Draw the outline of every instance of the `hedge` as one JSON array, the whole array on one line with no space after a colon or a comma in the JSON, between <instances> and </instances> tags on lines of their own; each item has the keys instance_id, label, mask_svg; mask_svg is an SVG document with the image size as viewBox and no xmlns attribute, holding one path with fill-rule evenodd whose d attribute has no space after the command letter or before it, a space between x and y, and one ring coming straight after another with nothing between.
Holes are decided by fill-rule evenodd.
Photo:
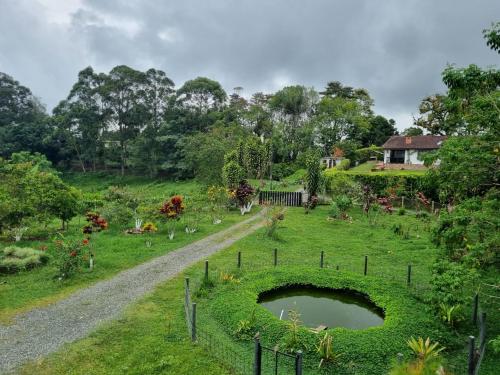
<instances>
[{"instance_id":1,"label":"hedge","mask_svg":"<svg viewBox=\"0 0 500 375\"><path fill-rule=\"evenodd\" d=\"M280 343L287 332L287 323L278 319L270 312L256 303L260 293L286 286L305 285L325 288L354 290L368 295L372 302L382 309L385 314L384 325L361 330L353 330L342 328L334 328L327 331L333 335L333 344L336 351L342 353L340 362L323 370L327 373L358 374L379 374L386 373L399 352L404 353L407 359L411 354L406 342L411 336L428 338L450 348L454 339L445 326L428 311L425 304L418 300L399 284L383 282L379 279L368 276L355 275L347 272L307 267L290 267L271 271L246 274L238 283L230 283L214 288L206 305L200 303L200 308L209 310L210 316L217 321L220 330L233 337L236 346L246 344L251 356L251 342L237 342L234 333L240 320L248 319L255 313L255 331L260 333L261 343L271 348ZM315 351L320 336L301 326L299 334L304 343L305 356L304 361L308 369L307 373L322 373L317 367L320 359Z\"/></svg>"}]
</instances>

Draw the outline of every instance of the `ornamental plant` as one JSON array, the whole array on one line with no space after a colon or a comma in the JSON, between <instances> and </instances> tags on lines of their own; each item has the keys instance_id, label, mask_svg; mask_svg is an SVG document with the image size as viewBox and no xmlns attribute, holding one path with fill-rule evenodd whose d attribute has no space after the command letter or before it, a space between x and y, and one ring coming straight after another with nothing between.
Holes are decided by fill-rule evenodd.
<instances>
[{"instance_id":1,"label":"ornamental plant","mask_svg":"<svg viewBox=\"0 0 500 375\"><path fill-rule=\"evenodd\" d=\"M102 230L106 230L108 227L108 222L96 212L87 212L86 216L86 220L88 224L84 226L82 230L84 234L90 235L93 233L101 232Z\"/></svg>"},{"instance_id":2,"label":"ornamental plant","mask_svg":"<svg viewBox=\"0 0 500 375\"><path fill-rule=\"evenodd\" d=\"M239 205L240 209L241 215L243 215L251 210L253 203L253 198L255 191L251 185L245 180L242 180L237 188L234 193Z\"/></svg>"},{"instance_id":3,"label":"ornamental plant","mask_svg":"<svg viewBox=\"0 0 500 375\"><path fill-rule=\"evenodd\" d=\"M160 212L167 221L168 236L171 241L175 235L175 227L176 223L181 217L184 212L185 206L183 202L183 197L179 195L175 195L166 202L163 205L160 209Z\"/></svg>"},{"instance_id":4,"label":"ornamental plant","mask_svg":"<svg viewBox=\"0 0 500 375\"><path fill-rule=\"evenodd\" d=\"M88 239L80 240L66 240L64 236L60 235L60 239L55 242L55 255L54 257L58 270L56 277L60 280L71 278L75 274L80 271L83 264L85 256L89 257L90 256L88 247L89 241Z\"/></svg>"}]
</instances>

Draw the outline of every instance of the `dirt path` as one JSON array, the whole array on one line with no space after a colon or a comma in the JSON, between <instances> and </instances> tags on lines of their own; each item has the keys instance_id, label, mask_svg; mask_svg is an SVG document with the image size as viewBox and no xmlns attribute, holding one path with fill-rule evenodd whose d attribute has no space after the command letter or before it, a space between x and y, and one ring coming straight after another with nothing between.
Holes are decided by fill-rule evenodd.
<instances>
[{"instance_id":1,"label":"dirt path","mask_svg":"<svg viewBox=\"0 0 500 375\"><path fill-rule=\"evenodd\" d=\"M49 306L35 309L17 316L14 323L8 326L0 325L0 373L5 373L30 360L39 358L57 350L64 344L85 337L100 324L117 318L126 307L154 289L158 284L172 278L189 266L229 246L238 240L253 232L263 225L263 214L259 213L229 228L130 269L123 271L112 278L95 284Z\"/></svg>"}]
</instances>

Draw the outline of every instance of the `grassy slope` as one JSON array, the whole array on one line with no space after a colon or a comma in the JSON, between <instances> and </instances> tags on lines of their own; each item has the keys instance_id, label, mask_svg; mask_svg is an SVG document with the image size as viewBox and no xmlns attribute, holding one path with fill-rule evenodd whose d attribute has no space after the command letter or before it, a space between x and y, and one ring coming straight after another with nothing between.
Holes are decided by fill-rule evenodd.
<instances>
[{"instance_id":1,"label":"grassy slope","mask_svg":"<svg viewBox=\"0 0 500 375\"><path fill-rule=\"evenodd\" d=\"M254 269L272 263L272 248L279 248L279 264L285 263L318 264L319 250L325 250L327 264L332 265L339 264L343 269L350 268L361 273L364 255L369 254L369 274L379 274L389 277L393 275L404 278L406 265L411 262L414 266L414 280L420 284L426 283L430 274L430 268L437 251L429 242L422 223L411 216L382 216L377 226L371 226L359 212L353 212L353 223L341 221L329 222L325 219L327 208L320 207L306 217L301 209L288 209L283 226L279 231L281 240L275 241L263 236L262 230L239 241L229 248L211 257L210 262L211 275L215 280L221 270L234 272L237 251L242 251L244 268ZM20 373L27 374L120 374L126 372L132 374L226 374L231 373L221 367L219 361L211 359L204 350L189 343L182 304L184 276L190 276L192 285L199 283L203 273L203 261L158 288L152 294L130 308L123 318L100 329L87 338L79 341L44 359L26 366ZM392 224L401 220L412 227L410 240L403 240L393 234L390 228ZM482 374L493 374L500 364L499 359L488 353L482 368ZM452 363L463 365L466 359L466 351L445 354ZM203 316L203 301L199 301L199 315ZM455 366L455 374L464 373Z\"/></svg>"},{"instance_id":2,"label":"grassy slope","mask_svg":"<svg viewBox=\"0 0 500 375\"><path fill-rule=\"evenodd\" d=\"M132 373L142 373L146 371L157 374L188 374L201 373L200 365L204 360L207 365L202 372L208 374L223 374L227 372L217 366L218 361L209 360L203 352L189 344L183 318L182 297L183 277L188 274L195 284L202 274L202 262L180 276L158 288L154 293L129 310L123 319L108 326L42 361L27 366L22 373L58 374L69 373L80 374L121 373L125 368ZM364 254L370 255L370 272L384 272L388 274L400 274L404 280L406 265L410 262L414 264L415 280L423 282L429 277L429 267L435 251L424 236L417 238L417 233L422 231L422 224L413 218L406 217L402 219L413 225L414 231L411 240L402 240L390 232L390 224L402 218L397 216L382 217L381 226L371 227L359 213L354 213L354 222L327 222L326 217L326 208L322 207L305 217L302 209L289 209L283 227L279 230L281 241L275 241L264 237L262 230L239 241L234 245L210 258L210 267L214 276L221 270L234 270L237 251L243 251L243 267L257 268L264 264L269 265L272 261L272 248L279 247L280 261L316 265L319 259L320 250L326 250L326 260L331 264L339 264L343 268L362 269Z\"/></svg>"},{"instance_id":3,"label":"grassy slope","mask_svg":"<svg viewBox=\"0 0 500 375\"><path fill-rule=\"evenodd\" d=\"M90 273L87 269L69 281L58 281L53 278L56 273L56 268L50 264L40 268L12 275L6 275L0 276L0 321L6 322L18 313L36 306L45 305L61 298L78 289L91 284L99 280L111 277L120 271L134 266L154 257L161 255L223 229L245 218L236 211L228 214L221 225L212 225L207 218L202 221L198 232L188 235L182 231L181 222L173 241L168 240L165 226L159 225L159 232L152 235L124 235L122 229L111 225L110 229L95 236L92 240L96 255L95 260L95 269ZM171 182L153 181L143 178L127 177L123 179L114 176L108 177L74 175L66 178L68 182L86 191L104 191L110 185L126 184L131 190L152 196L166 198L174 194L190 194L198 191L202 187L194 182ZM56 236L56 229L59 223L54 223L51 236L45 240L20 242L19 246L31 246L35 248L42 246L49 246L49 254L53 248L53 240ZM68 238L83 238L80 230L84 222L83 218L79 217L74 219L70 224L70 230L64 235ZM147 248L145 242L147 238L153 242L151 247Z\"/></svg>"}]
</instances>

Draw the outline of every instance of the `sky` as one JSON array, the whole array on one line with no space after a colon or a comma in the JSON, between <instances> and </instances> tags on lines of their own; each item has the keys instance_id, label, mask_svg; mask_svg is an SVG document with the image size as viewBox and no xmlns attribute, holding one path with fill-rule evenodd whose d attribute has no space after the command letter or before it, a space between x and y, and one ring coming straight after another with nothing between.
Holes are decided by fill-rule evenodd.
<instances>
[{"instance_id":1,"label":"sky","mask_svg":"<svg viewBox=\"0 0 500 375\"><path fill-rule=\"evenodd\" d=\"M500 19L500 0L492 0L253 0L0 0L0 71L8 74L30 89L51 110L58 102L66 97L80 70L90 65L98 72L108 72L114 66L124 64L143 71L151 67L163 70L180 87L186 80L204 76L219 81L229 94L237 85L244 88L242 95L248 97L256 91L272 93L285 86L299 84L322 91L328 81L339 81L346 85L367 88L375 102L375 113L395 119L399 130L412 126L412 118L418 114L418 106L423 96L446 91L441 81L441 73L448 63L463 66L474 63L482 67L500 65L499 55L486 47L481 31Z\"/></svg>"}]
</instances>

